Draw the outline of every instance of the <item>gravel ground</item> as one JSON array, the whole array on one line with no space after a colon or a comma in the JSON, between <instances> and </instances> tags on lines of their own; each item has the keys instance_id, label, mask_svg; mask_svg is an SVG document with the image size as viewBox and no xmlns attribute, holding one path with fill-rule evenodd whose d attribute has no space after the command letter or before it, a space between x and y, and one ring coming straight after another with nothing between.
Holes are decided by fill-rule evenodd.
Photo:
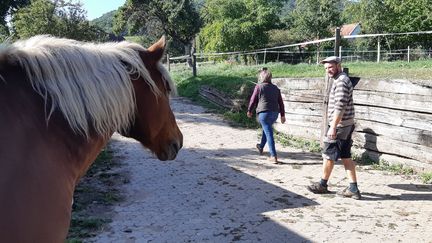
<instances>
[{"instance_id":1,"label":"gravel ground","mask_svg":"<svg viewBox=\"0 0 432 243\"><path fill-rule=\"evenodd\" d=\"M184 138L184 146L175 161L161 162L135 141L114 134L111 144L116 158L122 160L122 171L129 174L130 182L122 187L126 199L114 208L113 222L96 237L92 238L90 242L311 242L432 242L432 185L425 185L413 178L393 175L360 167L358 172L359 186L363 196L363 201L336 197L335 193L322 196L310 193L305 187L312 181L318 179L321 173L321 158L319 154L305 152L291 148L283 148L277 144L277 149L283 165L276 165L267 161L268 154L258 155L255 147L258 137L257 131L231 127L218 116L206 112L204 108L194 105L182 98L172 99L172 106ZM343 167L339 162L334 168L329 189L335 192L348 185Z\"/></svg>"}]
</instances>

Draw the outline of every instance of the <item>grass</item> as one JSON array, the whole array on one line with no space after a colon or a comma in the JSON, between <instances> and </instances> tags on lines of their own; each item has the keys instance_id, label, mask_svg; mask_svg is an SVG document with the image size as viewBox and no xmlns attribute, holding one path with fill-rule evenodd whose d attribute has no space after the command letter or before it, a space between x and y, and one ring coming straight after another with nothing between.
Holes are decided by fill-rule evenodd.
<instances>
[{"instance_id":1,"label":"grass","mask_svg":"<svg viewBox=\"0 0 432 243\"><path fill-rule=\"evenodd\" d=\"M420 176L424 184L425 183L432 184L432 172L423 172L425 173L421 173Z\"/></svg>"},{"instance_id":2,"label":"grass","mask_svg":"<svg viewBox=\"0 0 432 243\"><path fill-rule=\"evenodd\" d=\"M122 183L127 183L127 179L117 173L113 173L112 169L120 166L113 158L111 149L107 146L99 155L86 174L80 181L75 190L74 197L74 203L72 209L72 215L71 224L67 239L67 243L74 243L83 242L87 238L95 236L103 227L111 221L106 209L115 203L122 200L122 197L116 186Z\"/></svg>"},{"instance_id":3,"label":"grass","mask_svg":"<svg viewBox=\"0 0 432 243\"><path fill-rule=\"evenodd\" d=\"M380 160L379 162L372 164L372 168L376 170L386 171L391 172L395 174L404 175L411 175L415 174L414 170L401 164L391 164L384 160Z\"/></svg>"},{"instance_id":4,"label":"grass","mask_svg":"<svg viewBox=\"0 0 432 243\"><path fill-rule=\"evenodd\" d=\"M287 135L279 132L275 132L275 138L282 146L298 148L298 149L302 149L304 151L312 152L316 153L321 151L320 145L319 142L311 140L295 137L291 135Z\"/></svg>"},{"instance_id":5,"label":"grass","mask_svg":"<svg viewBox=\"0 0 432 243\"><path fill-rule=\"evenodd\" d=\"M314 77L324 77L324 69L322 65L310 64L299 64L293 65L281 63L268 63L264 65L252 66L245 66L232 63L220 63L204 66L198 66L198 78L191 77L192 73L190 69L179 69L177 70L173 68L172 73L175 80L180 81L191 78L194 81L201 82L208 79L204 76L212 76L215 78L229 77L231 79L239 79L245 81L255 81L258 70L264 66L268 67L272 72L274 78L283 77L297 78ZM343 67L349 68L350 75L354 76L372 78L392 78L413 80L411 79L430 81L430 74L432 71L432 60L422 60L424 61L403 62L405 61L385 62L378 63L372 62L347 62L342 64ZM222 83L230 83L228 80Z\"/></svg>"}]
</instances>

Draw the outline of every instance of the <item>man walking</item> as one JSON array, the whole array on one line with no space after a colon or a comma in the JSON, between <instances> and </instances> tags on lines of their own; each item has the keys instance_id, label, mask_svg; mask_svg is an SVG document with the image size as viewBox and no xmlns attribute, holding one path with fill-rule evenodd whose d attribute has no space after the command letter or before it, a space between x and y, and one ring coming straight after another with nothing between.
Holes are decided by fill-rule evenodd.
<instances>
[{"instance_id":1,"label":"man walking","mask_svg":"<svg viewBox=\"0 0 432 243\"><path fill-rule=\"evenodd\" d=\"M348 187L337 193L339 196L357 199L361 199L361 195L357 185L356 171L355 168L356 164L351 158L351 151L352 141L351 136L354 129L354 115L355 115L353 103L353 86L348 76L342 70L340 57L331 56L320 62L324 65L327 74L333 83L329 95L328 114L329 122L326 134L324 138L323 157L323 173L320 182L314 183L307 187L310 191L317 194L330 193L327 188L329 179L335 163L340 157L345 168L348 178L350 182Z\"/></svg>"}]
</instances>

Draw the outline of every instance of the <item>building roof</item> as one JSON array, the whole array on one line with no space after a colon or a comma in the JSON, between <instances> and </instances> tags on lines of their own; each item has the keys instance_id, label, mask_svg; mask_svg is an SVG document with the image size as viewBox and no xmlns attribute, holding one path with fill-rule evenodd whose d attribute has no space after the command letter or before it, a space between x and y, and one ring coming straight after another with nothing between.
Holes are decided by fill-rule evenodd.
<instances>
[{"instance_id":1,"label":"building roof","mask_svg":"<svg viewBox=\"0 0 432 243\"><path fill-rule=\"evenodd\" d=\"M340 32L341 36L346 36L353 35L353 33L356 29L360 27L360 23L354 23L352 24L346 24L342 26Z\"/></svg>"}]
</instances>

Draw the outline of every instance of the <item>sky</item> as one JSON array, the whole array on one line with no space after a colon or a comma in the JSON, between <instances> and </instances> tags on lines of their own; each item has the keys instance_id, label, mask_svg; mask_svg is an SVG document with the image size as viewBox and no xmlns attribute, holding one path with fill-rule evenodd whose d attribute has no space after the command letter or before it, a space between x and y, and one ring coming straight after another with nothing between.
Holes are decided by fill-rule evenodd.
<instances>
[{"instance_id":1,"label":"sky","mask_svg":"<svg viewBox=\"0 0 432 243\"><path fill-rule=\"evenodd\" d=\"M126 0L79 0L83 5L83 10L84 8L87 12L87 16L88 20L92 20L96 18L100 17L104 14L113 10L116 10L126 2Z\"/></svg>"}]
</instances>

